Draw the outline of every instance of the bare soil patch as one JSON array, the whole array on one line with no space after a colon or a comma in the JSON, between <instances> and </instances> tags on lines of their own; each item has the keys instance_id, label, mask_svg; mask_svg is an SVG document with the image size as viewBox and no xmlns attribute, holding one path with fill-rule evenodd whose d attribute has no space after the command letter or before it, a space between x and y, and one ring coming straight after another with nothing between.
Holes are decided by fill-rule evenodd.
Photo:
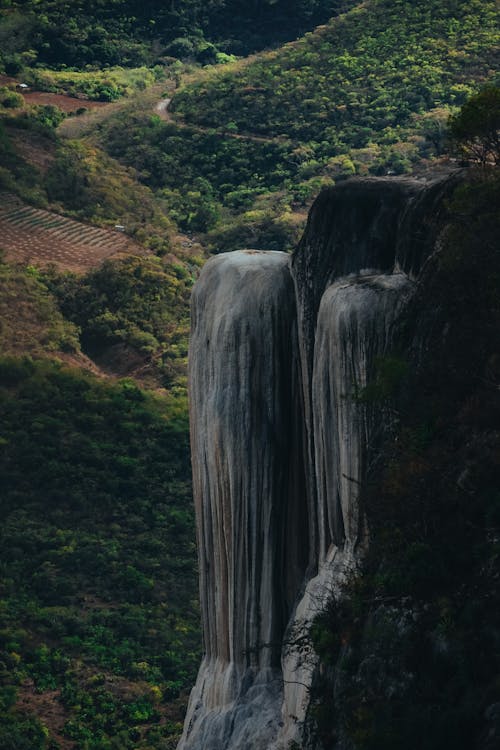
<instances>
[{"instance_id":1,"label":"bare soil patch","mask_svg":"<svg viewBox=\"0 0 500 750\"><path fill-rule=\"evenodd\" d=\"M74 747L74 742L66 738L62 735L63 729L68 717L63 706L60 701L60 690L54 690L45 691L41 693L36 691L34 684L32 680L27 680L20 686L19 693L19 697L15 708L25 714L35 715L48 728L51 738L57 742L61 750L72 750Z\"/></svg>"},{"instance_id":2,"label":"bare soil patch","mask_svg":"<svg viewBox=\"0 0 500 750\"><path fill-rule=\"evenodd\" d=\"M63 111L67 113L76 111L81 108L90 109L97 109L107 106L108 102L103 102L67 96L68 95L50 93L46 92L31 91L22 95L28 105L52 105L56 106Z\"/></svg>"},{"instance_id":3,"label":"bare soil patch","mask_svg":"<svg viewBox=\"0 0 500 750\"><path fill-rule=\"evenodd\" d=\"M24 98L26 103L30 105L54 105L66 113L74 112L83 107L87 109L92 109L101 108L107 106L107 102L96 101L78 97L73 97L68 95L51 93L28 89L24 91L18 88L20 81L12 77L4 75L0 75L0 85L4 86L15 85L18 91Z\"/></svg>"},{"instance_id":4,"label":"bare soil patch","mask_svg":"<svg viewBox=\"0 0 500 750\"><path fill-rule=\"evenodd\" d=\"M61 269L80 273L84 273L97 266L107 259L121 257L125 255L147 255L148 251L121 232L97 227L74 220L49 211L29 206L13 195L2 193L0 197L0 243L8 261L39 266L55 265Z\"/></svg>"}]
</instances>

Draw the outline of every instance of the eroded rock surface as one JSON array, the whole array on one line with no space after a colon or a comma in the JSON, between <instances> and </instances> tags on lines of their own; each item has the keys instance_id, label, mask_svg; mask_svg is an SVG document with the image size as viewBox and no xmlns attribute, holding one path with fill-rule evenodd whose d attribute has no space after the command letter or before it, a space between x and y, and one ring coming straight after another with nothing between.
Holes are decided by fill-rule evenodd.
<instances>
[{"instance_id":1,"label":"eroded rock surface","mask_svg":"<svg viewBox=\"0 0 500 750\"><path fill-rule=\"evenodd\" d=\"M206 265L193 293L190 356L190 396L194 492L198 525L201 604L204 634L205 656L191 700L182 747L210 748L237 747L267 748L276 733L281 699L280 656L283 633L305 569L300 554L290 566L287 561L296 536L289 531L297 525L302 488L296 469L301 463L298 451L297 355L295 301L287 254L248 251L218 255Z\"/></svg>"},{"instance_id":2,"label":"eroded rock surface","mask_svg":"<svg viewBox=\"0 0 500 750\"><path fill-rule=\"evenodd\" d=\"M318 663L311 641L311 626L361 560L369 537L360 500L371 456L385 427L381 404L363 398L381 358L391 353L403 311L415 288L420 270L439 242L444 198L454 185L453 178L428 185L413 179L356 179L323 193L312 209L305 234L292 260L284 254L247 251L219 255L207 263L193 292L189 383L190 391L193 471L200 567L200 592L206 653L191 698L180 750L282 750L296 743L303 748L310 747L304 729Z\"/></svg>"}]
</instances>

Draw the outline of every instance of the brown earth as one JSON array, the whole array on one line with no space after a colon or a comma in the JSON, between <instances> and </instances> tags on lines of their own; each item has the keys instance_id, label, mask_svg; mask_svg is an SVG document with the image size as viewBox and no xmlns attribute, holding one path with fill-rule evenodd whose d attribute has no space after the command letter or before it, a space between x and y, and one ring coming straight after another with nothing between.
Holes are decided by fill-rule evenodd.
<instances>
[{"instance_id":1,"label":"brown earth","mask_svg":"<svg viewBox=\"0 0 500 750\"><path fill-rule=\"evenodd\" d=\"M89 109L97 109L107 106L107 102L95 101L67 96L67 95L33 91L23 94L26 103L30 105L54 105L66 113L74 112L82 108Z\"/></svg>"},{"instance_id":2,"label":"brown earth","mask_svg":"<svg viewBox=\"0 0 500 750\"><path fill-rule=\"evenodd\" d=\"M33 715L40 720L48 728L51 738L58 743L60 750L71 750L75 747L74 742L64 737L62 733L65 724L69 717L60 701L60 690L49 690L41 693L36 691L34 684L32 680L26 680L19 688L19 696L15 707L24 714Z\"/></svg>"},{"instance_id":3,"label":"brown earth","mask_svg":"<svg viewBox=\"0 0 500 750\"><path fill-rule=\"evenodd\" d=\"M104 229L67 218L53 212L28 206L15 196L5 193L0 193L0 247L4 250L6 259L12 262L42 266L53 264L63 270L83 273L99 265L106 259L121 257L125 255L145 255L149 252L120 231Z\"/></svg>"},{"instance_id":4,"label":"brown earth","mask_svg":"<svg viewBox=\"0 0 500 750\"><path fill-rule=\"evenodd\" d=\"M107 102L92 101L87 99L68 96L69 95L37 91L31 89L24 91L18 88L20 81L9 76L4 75L0 75L0 86L16 86L16 91L22 95L28 105L54 105L66 113L73 112L83 107L87 109L94 109L106 106Z\"/></svg>"},{"instance_id":5,"label":"brown earth","mask_svg":"<svg viewBox=\"0 0 500 750\"><path fill-rule=\"evenodd\" d=\"M56 148L56 143L52 140L40 134L30 130L22 130L18 128L9 128L9 137L19 157L39 170L41 174L45 174L55 159Z\"/></svg>"}]
</instances>

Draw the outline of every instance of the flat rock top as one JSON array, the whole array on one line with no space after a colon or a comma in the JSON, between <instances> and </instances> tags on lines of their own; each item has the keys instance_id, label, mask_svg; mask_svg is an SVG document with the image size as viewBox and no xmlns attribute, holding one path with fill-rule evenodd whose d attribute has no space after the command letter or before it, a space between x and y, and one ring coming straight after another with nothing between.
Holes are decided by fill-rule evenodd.
<instances>
[{"instance_id":1,"label":"flat rock top","mask_svg":"<svg viewBox=\"0 0 500 750\"><path fill-rule=\"evenodd\" d=\"M266 251L260 250L246 249L237 251L222 253L211 258L205 265L202 273L215 267L222 265L227 267L231 266L237 268L268 268L273 266L288 265L290 261L290 257L287 253L276 251Z\"/></svg>"}]
</instances>

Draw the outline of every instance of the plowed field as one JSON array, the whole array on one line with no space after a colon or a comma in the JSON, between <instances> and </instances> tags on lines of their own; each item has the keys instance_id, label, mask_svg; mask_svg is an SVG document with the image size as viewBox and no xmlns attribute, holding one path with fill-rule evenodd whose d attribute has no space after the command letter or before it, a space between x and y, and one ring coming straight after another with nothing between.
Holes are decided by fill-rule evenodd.
<instances>
[{"instance_id":1,"label":"plowed field","mask_svg":"<svg viewBox=\"0 0 500 750\"><path fill-rule=\"evenodd\" d=\"M63 269L81 273L99 265L106 259L126 254L145 255L147 251L124 234L118 231L99 228L76 221L52 212L28 206L13 195L0 193L0 249L4 251L7 260L38 266L54 264Z\"/></svg>"}]
</instances>

